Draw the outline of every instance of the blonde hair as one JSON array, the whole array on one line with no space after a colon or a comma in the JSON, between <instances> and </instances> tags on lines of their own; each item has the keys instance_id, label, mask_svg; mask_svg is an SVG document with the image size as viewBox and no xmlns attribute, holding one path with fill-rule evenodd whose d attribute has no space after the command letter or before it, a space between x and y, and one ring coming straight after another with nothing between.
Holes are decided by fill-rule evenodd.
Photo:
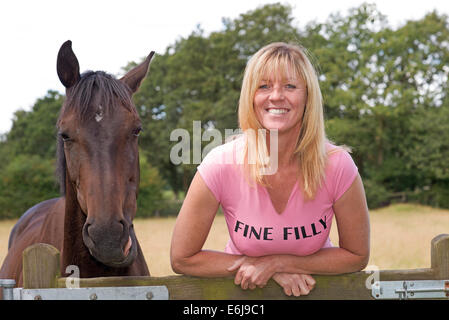
<instances>
[{"instance_id":1,"label":"blonde hair","mask_svg":"<svg viewBox=\"0 0 449 320\"><path fill-rule=\"evenodd\" d=\"M262 78L266 75L281 75L286 78L293 76L301 78L305 82L307 89L307 96L305 109L300 130L297 135L296 146L294 153L297 157L305 200L313 199L324 177L326 161L326 140L321 92L316 71L306 54L305 48L295 45L277 42L267 45L254 54L248 62L245 70L240 97L238 114L240 127L244 132L251 131L256 133L257 141L265 141L258 129L264 129L256 116L253 105L254 97ZM264 167L263 159L269 158L266 143L250 143L246 141L245 148L245 159L248 159L248 154L255 154L255 164L249 164L245 161L246 172L252 180L262 185L266 185L260 169Z\"/></svg>"}]
</instances>

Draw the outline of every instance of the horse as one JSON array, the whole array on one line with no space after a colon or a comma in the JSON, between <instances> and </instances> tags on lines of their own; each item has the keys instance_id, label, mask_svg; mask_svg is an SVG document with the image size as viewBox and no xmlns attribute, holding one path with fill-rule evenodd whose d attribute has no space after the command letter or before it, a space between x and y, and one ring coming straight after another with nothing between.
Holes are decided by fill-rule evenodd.
<instances>
[{"instance_id":1,"label":"horse","mask_svg":"<svg viewBox=\"0 0 449 320\"><path fill-rule=\"evenodd\" d=\"M29 246L35 243L45 243L55 246L61 253L61 275L65 275L67 266L78 266L80 278L112 276L145 276L150 275L145 259L134 230L133 221L136 213L139 181L139 164L138 137L142 127L141 121L132 100L132 96L137 90L148 72L150 62L154 54L153 50L142 63L133 68L120 79L102 71L87 71L80 74L78 60L72 49L72 42L68 39L60 48L57 58L57 75L65 88L66 96L57 121L57 172L61 193L60 197L44 201L27 210L14 226L10 234L7 255L0 270L0 279L14 279L19 287L23 285L22 268L22 252Z\"/></svg>"}]
</instances>

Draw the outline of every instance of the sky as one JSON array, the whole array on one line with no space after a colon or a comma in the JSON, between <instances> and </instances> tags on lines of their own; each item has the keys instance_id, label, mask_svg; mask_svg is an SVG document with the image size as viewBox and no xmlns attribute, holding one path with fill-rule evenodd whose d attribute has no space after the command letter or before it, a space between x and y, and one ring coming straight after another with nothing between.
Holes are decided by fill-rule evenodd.
<instances>
[{"instance_id":1,"label":"sky","mask_svg":"<svg viewBox=\"0 0 449 320\"><path fill-rule=\"evenodd\" d=\"M29 111L37 99L45 96L48 90L55 90L64 93L64 88L57 77L56 68L56 57L61 44L67 40L72 40L72 47L79 61L81 72L88 70L102 70L118 76L123 75L122 69L129 61L139 61L153 50L163 55L166 48L182 37L187 37L199 24L206 33L222 30L222 17L234 19L241 14L265 4L278 2L293 5L294 23L301 28L311 21L324 22L331 13L339 12L345 16L350 8L357 7L364 2L375 3L380 12L387 16L390 26L397 27L409 20L418 20L427 13L435 9L441 14L449 14L449 0L428 0L424 1L410 0L315 0L311 1L295 0L279 1L259 0L228 0L224 1L208 0L175 1L165 0L154 1L146 0L80 0L76 1L58 0L14 0L16 1L0 1L0 135L11 129L14 112L20 109Z\"/></svg>"}]
</instances>

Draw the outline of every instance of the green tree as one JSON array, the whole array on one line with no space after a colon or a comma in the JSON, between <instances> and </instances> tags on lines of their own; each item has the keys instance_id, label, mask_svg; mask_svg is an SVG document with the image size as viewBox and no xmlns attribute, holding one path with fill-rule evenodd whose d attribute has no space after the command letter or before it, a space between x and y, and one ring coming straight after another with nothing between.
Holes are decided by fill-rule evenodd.
<instances>
[{"instance_id":1,"label":"green tree","mask_svg":"<svg viewBox=\"0 0 449 320\"><path fill-rule=\"evenodd\" d=\"M56 122L63 102L64 96L55 91L49 90L43 98L39 98L33 106L31 111L20 110L15 112L12 127L6 138L7 142L10 146L10 150L14 156L19 154L38 155L46 159L51 159L55 157L56 151Z\"/></svg>"},{"instance_id":2,"label":"green tree","mask_svg":"<svg viewBox=\"0 0 449 320\"><path fill-rule=\"evenodd\" d=\"M44 200L60 196L54 174L54 160L45 159L37 155L19 155L7 164L0 172L0 207L2 208L0 218L18 218L30 207Z\"/></svg>"},{"instance_id":3,"label":"green tree","mask_svg":"<svg viewBox=\"0 0 449 320\"><path fill-rule=\"evenodd\" d=\"M164 182L157 169L151 166L144 155L141 152L139 157L140 169L140 183L139 188L137 217L148 217L157 215L164 208L166 204L163 199L163 190Z\"/></svg>"},{"instance_id":4,"label":"green tree","mask_svg":"<svg viewBox=\"0 0 449 320\"><path fill-rule=\"evenodd\" d=\"M38 99L30 111L19 110L15 112L12 128L5 136L0 143L0 203L1 211L0 218L7 218L18 217L30 207L46 199L58 196L58 189L55 176L56 136L56 120L63 101L63 96L55 91L50 91L43 97Z\"/></svg>"},{"instance_id":5,"label":"green tree","mask_svg":"<svg viewBox=\"0 0 449 320\"><path fill-rule=\"evenodd\" d=\"M224 18L222 30L206 34L199 25L188 37L180 39L155 58L151 65L150 76L146 78L134 100L144 126L140 141L142 180L138 214L151 215L166 208L163 193L171 189L177 196L186 191L195 172L197 163L174 165L170 160L170 150L178 141L170 141L170 133L175 129L186 128L192 137L193 121L201 121L203 131L212 128L219 129L224 137L224 129L234 129L238 127L237 111L243 72L249 57L266 44L276 41L299 43L306 47L319 72L320 85L323 92L327 134L333 142L352 146L354 159L363 178L370 208L386 204L399 194L406 194L409 199L427 204L449 207L449 176L447 163L449 138L447 123L449 104L449 24L447 16L433 12L416 21L408 21L398 28L392 28L383 14L373 4L364 4L350 10L344 15L339 13L333 14L323 23L310 22L302 30L295 26L291 7L277 3L262 6L242 14L234 19ZM6 190L19 190L19 179L12 178L19 170L21 161L31 169L38 158L48 164L55 156L55 123L64 96L50 90L46 96L38 100L30 112L17 111L11 131L0 139L0 199L7 202ZM52 172L37 168L38 172L49 174L42 181L52 180ZM129 69L137 63L131 63L123 69ZM34 186L28 183L31 193Z\"/></svg>"},{"instance_id":6,"label":"green tree","mask_svg":"<svg viewBox=\"0 0 449 320\"><path fill-rule=\"evenodd\" d=\"M405 164L409 170L416 172L417 180L411 194L412 199L434 206L443 207L449 207L449 167L448 163L449 155L449 104L444 103L442 106L431 109L420 109L410 117L410 122L411 126L409 135L405 138L405 142L401 146L407 160Z\"/></svg>"},{"instance_id":7,"label":"green tree","mask_svg":"<svg viewBox=\"0 0 449 320\"><path fill-rule=\"evenodd\" d=\"M365 4L351 10L348 16L334 15L324 24L309 24L303 34L306 45L318 59L321 73L320 79L324 97L328 133L329 137L337 142L350 145L354 151L353 155L364 179L371 186L376 203L387 203L389 198L400 192L410 192L423 182L423 172L408 164L413 163L408 150L414 150L420 142L416 139L412 145L407 137L413 134L414 127L417 123L412 121L414 114L431 114L437 106L441 105L447 95L448 53L449 30L447 16L439 16L435 11L416 21L409 21L396 30L390 28L385 18L374 5ZM367 190L368 196L371 190Z\"/></svg>"}]
</instances>

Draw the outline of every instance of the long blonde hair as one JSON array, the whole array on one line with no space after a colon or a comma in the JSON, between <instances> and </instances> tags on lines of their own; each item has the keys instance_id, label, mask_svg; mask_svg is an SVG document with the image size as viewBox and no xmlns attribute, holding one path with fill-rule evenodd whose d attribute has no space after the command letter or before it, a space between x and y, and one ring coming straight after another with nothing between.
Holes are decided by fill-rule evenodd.
<instances>
[{"instance_id":1,"label":"long blonde hair","mask_svg":"<svg viewBox=\"0 0 449 320\"><path fill-rule=\"evenodd\" d=\"M297 135L296 146L294 153L297 157L305 200L313 199L324 177L326 161L326 140L321 92L316 71L306 54L306 50L300 46L278 42L267 45L254 54L248 62L245 70L240 97L238 114L240 127L243 132L251 131L256 133L257 141L264 141L264 137L260 137L259 129L264 129L255 114L253 103L256 91L263 77L268 74L281 75L289 77L291 73L305 81L307 89L307 100L300 130ZM245 147L245 160L249 154L256 154L255 164L246 166L250 178L260 184L265 185L264 179L260 169L265 166L262 159L268 159L268 152L266 143L251 143L247 141Z\"/></svg>"}]
</instances>

